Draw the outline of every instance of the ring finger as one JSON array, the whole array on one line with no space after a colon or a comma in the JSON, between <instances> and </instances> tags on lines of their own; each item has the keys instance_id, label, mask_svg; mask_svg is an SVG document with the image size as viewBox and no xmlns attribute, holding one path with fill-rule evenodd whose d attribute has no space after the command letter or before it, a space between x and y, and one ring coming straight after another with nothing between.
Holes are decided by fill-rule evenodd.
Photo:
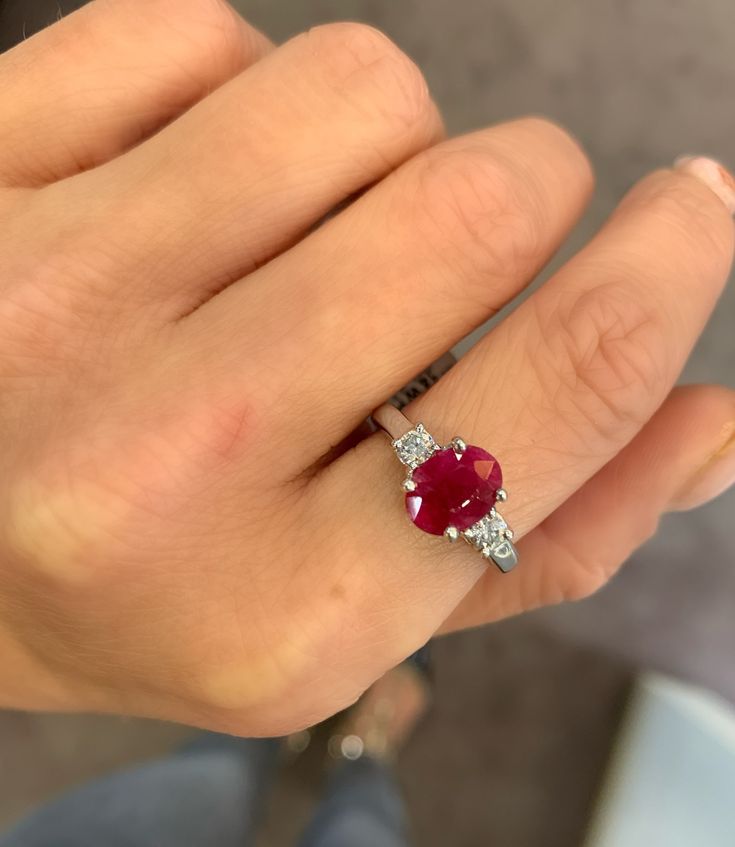
<instances>
[{"instance_id":1,"label":"ring finger","mask_svg":"<svg viewBox=\"0 0 735 847\"><path fill-rule=\"evenodd\" d=\"M491 450L502 461L511 498L502 510L520 537L536 526L626 445L662 403L714 305L730 268L734 228L723 204L705 185L683 172L662 171L639 183L593 241L458 363L452 371L408 409L412 420L422 420L443 443L457 435ZM483 572L479 555L421 535L406 518L399 491L402 473L383 435L377 435L345 455L312 482L309 500L312 521L326 521L329 535L321 562L331 563L329 576L322 569L320 579L332 596L351 598L350 618L380 630L370 643L386 644L385 652L375 651L363 668L363 683L429 637ZM534 603L559 599L553 573L536 573L545 591L534 591ZM497 591L516 591L512 580L497 580ZM364 638L366 633L350 631L350 637ZM339 655L353 655L347 644Z\"/></svg>"}]
</instances>

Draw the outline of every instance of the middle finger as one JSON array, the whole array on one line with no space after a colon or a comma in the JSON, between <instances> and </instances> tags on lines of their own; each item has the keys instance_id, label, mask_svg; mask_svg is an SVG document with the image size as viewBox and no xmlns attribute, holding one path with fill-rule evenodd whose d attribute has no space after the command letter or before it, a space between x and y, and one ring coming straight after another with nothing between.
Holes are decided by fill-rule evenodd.
<instances>
[{"instance_id":1,"label":"middle finger","mask_svg":"<svg viewBox=\"0 0 735 847\"><path fill-rule=\"evenodd\" d=\"M576 220L587 199L592 181L588 164L577 143L555 125L536 119L523 119L459 138L420 154L299 245L210 301L182 324L184 346L193 350L208 349L199 356L207 371L239 373L248 384L258 383L258 374L268 373L271 384L280 386L269 423L282 468L288 474L298 473L338 442L379 403L513 297L547 261ZM298 424L299 439L295 439L280 402L284 391ZM330 415L324 416L324 398L329 397Z\"/></svg>"},{"instance_id":2,"label":"middle finger","mask_svg":"<svg viewBox=\"0 0 735 847\"><path fill-rule=\"evenodd\" d=\"M156 320L162 324L188 313L232 281L253 270L301 236L329 210L434 141L441 133L441 121L418 68L385 35L359 24L331 24L295 37L209 95L154 137L104 165L39 192L31 212L53 231L59 230L59 208L63 208L63 250L71 242L86 268L92 256L110 266L94 268L99 279L113 283L105 286L104 298L108 308L153 306Z\"/></svg>"}]
</instances>

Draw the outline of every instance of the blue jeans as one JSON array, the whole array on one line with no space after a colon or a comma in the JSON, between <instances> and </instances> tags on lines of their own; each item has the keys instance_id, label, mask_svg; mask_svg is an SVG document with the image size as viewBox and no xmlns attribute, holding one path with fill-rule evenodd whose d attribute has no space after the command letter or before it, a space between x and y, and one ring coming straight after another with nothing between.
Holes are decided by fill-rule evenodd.
<instances>
[{"instance_id":1,"label":"blue jeans","mask_svg":"<svg viewBox=\"0 0 735 847\"><path fill-rule=\"evenodd\" d=\"M279 741L267 739L239 739L217 735L210 735L171 756L91 782L35 812L0 839L0 847L248 847L253 844L264 792L276 765ZM353 762L343 762L332 772L324 798L300 842L300 847L406 847L406 822L400 795L392 775L384 765L366 758Z\"/></svg>"}]
</instances>

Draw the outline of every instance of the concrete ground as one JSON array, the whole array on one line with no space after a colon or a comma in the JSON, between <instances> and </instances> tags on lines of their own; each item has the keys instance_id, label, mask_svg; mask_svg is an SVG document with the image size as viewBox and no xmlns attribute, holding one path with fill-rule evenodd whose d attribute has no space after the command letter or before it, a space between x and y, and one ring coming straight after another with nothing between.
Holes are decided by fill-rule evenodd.
<instances>
[{"instance_id":1,"label":"concrete ground","mask_svg":"<svg viewBox=\"0 0 735 847\"><path fill-rule=\"evenodd\" d=\"M697 513L666 518L658 537L633 559L607 589L586 602L554 609L442 641L437 648L437 708L407 752L400 769L416 828L417 845L548 847L577 845L633 665L653 666L707 684L735 701L735 549L729 534L735 512L735 495L731 494ZM662 0L514 1L376 0L240 0L241 11L277 40L320 21L344 18L366 20L386 30L423 68L453 133L529 112L544 113L571 127L589 151L598 172L597 196L571 247L593 232L630 184L649 169L666 165L682 152L708 153L735 165L735 6L728 0ZM150 756L181 740L183 729L138 721L7 714L0 716L0 825L60 788L117 764ZM735 383L735 289L730 287L687 368L687 380ZM279 788L266 842L273 847L284 844L305 814L315 781L306 761L290 769ZM0 47L15 39L22 25L53 18L57 4L48 0L0 0Z\"/></svg>"}]
</instances>

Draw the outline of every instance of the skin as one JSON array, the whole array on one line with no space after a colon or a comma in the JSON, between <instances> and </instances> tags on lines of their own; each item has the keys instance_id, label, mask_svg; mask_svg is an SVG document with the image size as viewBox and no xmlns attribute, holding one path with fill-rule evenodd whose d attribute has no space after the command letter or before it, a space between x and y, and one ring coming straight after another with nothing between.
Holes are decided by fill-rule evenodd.
<instances>
[{"instance_id":1,"label":"skin","mask_svg":"<svg viewBox=\"0 0 735 847\"><path fill-rule=\"evenodd\" d=\"M590 166L576 141L548 121L530 117L443 142L440 118L417 68L381 34L355 23L317 28L276 49L218 0L98 0L0 58L0 603L0 703L9 707L120 712L160 717L248 735L290 732L336 712L437 631L483 622L593 592L654 529L663 510L702 503L721 489L735 418L734 394L716 385L671 389L729 274L734 226L721 200L692 174L662 169L635 186L596 237L408 411L444 441L457 434L499 456L511 498L503 510L520 540L521 565L507 577L488 569L472 550L421 534L407 521L400 498L401 469L382 434L327 462L322 459L392 392L519 293L551 257L582 212L593 186ZM361 191L361 197L315 231L325 213Z\"/></svg>"}]
</instances>

